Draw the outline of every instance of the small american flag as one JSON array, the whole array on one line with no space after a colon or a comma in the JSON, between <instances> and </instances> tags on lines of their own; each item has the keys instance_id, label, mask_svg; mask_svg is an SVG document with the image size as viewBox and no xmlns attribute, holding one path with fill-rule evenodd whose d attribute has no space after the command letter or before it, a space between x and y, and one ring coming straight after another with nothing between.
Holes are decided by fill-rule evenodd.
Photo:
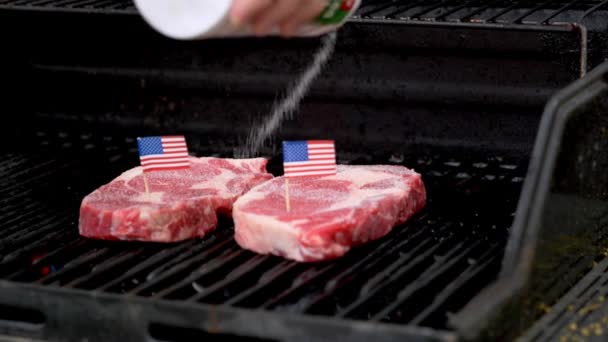
<instances>
[{"instance_id":1,"label":"small american flag","mask_svg":"<svg viewBox=\"0 0 608 342\"><path fill-rule=\"evenodd\" d=\"M161 136L159 137L150 137L138 138L138 145L141 164L144 172L148 172L164 170L178 170L190 168L190 164L187 145L184 136Z\"/></svg>"},{"instance_id":2,"label":"small american flag","mask_svg":"<svg viewBox=\"0 0 608 342\"><path fill-rule=\"evenodd\" d=\"M334 141L324 140L318 140L314 141L287 141L283 143L284 165L284 175L289 178L293 177L316 176L335 175L337 171L336 160L335 145Z\"/></svg>"}]
</instances>

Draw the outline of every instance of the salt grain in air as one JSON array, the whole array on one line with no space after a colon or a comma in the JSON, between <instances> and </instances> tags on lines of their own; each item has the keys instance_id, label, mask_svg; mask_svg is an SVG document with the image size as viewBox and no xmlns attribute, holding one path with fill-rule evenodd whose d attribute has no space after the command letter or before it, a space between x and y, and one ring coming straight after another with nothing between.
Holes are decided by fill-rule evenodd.
<instances>
[{"instance_id":1,"label":"salt grain in air","mask_svg":"<svg viewBox=\"0 0 608 342\"><path fill-rule=\"evenodd\" d=\"M297 110L302 99L308 92L313 82L321 72L329 60L333 53L337 37L337 33L334 32L323 38L321 47L315 54L313 61L299 77L294 84L289 87L287 94L284 98L274 104L271 113L259 125L254 125L251 129L244 148L235 155L240 158L246 158L255 156L286 119L287 120L293 119L293 113Z\"/></svg>"}]
</instances>

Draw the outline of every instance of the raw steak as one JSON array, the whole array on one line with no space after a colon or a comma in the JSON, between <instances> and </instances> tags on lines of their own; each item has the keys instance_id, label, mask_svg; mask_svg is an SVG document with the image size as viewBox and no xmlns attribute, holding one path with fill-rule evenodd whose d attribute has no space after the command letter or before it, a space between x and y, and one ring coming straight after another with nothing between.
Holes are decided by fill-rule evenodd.
<instances>
[{"instance_id":1,"label":"raw steak","mask_svg":"<svg viewBox=\"0 0 608 342\"><path fill-rule=\"evenodd\" d=\"M332 259L343 255L354 246L387 235L395 225L403 223L425 206L426 192L420 175L404 167L396 166L338 166L337 175L314 178L294 178L289 180L289 188L291 211L287 213L285 203L285 181L283 177L276 178L256 187L236 201L233 211L235 225L236 241L244 248L263 254L273 254L300 261L316 261Z\"/></svg>"},{"instance_id":2,"label":"raw steak","mask_svg":"<svg viewBox=\"0 0 608 342\"><path fill-rule=\"evenodd\" d=\"M150 189L150 193L146 195L141 167L137 167L126 172L111 182L85 197L81 204L79 229L81 235L92 238L115 240L136 240L160 242L172 242L202 236L216 227L218 213L230 214L235 200L253 187L273 177L265 170L267 159L253 159L245 160L210 158L191 158L192 167L188 170L152 172L147 174Z\"/></svg>"}]
</instances>

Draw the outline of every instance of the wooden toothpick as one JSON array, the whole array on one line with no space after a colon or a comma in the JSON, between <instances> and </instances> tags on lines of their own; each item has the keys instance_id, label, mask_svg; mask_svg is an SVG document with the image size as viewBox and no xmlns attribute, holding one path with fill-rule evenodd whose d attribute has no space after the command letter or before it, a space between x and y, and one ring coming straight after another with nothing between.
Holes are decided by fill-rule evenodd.
<instances>
[{"instance_id":1,"label":"wooden toothpick","mask_svg":"<svg viewBox=\"0 0 608 342\"><path fill-rule=\"evenodd\" d=\"M150 189L147 175L144 171L143 174L143 178L145 190L146 195L149 196L150 194Z\"/></svg>"},{"instance_id":2,"label":"wooden toothpick","mask_svg":"<svg viewBox=\"0 0 608 342\"><path fill-rule=\"evenodd\" d=\"M285 199L286 211L289 212L290 212L291 208L290 204L289 187L289 180L286 176L285 178Z\"/></svg>"}]
</instances>

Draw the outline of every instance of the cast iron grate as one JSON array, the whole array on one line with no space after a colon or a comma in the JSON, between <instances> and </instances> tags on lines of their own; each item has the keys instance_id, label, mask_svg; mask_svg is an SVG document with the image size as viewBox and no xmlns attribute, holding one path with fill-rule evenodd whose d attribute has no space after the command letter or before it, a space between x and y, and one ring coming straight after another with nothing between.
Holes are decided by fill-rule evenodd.
<instances>
[{"instance_id":1,"label":"cast iron grate","mask_svg":"<svg viewBox=\"0 0 608 342\"><path fill-rule=\"evenodd\" d=\"M596 263L586 276L582 279L571 289L553 306L547 309L548 313L541 318L521 339L525 341L605 341L608 329L608 259L604 257L600 262Z\"/></svg>"},{"instance_id":2,"label":"cast iron grate","mask_svg":"<svg viewBox=\"0 0 608 342\"><path fill-rule=\"evenodd\" d=\"M491 1L481 0L464 1L454 0L423 0L419 1L379 0L369 0L364 2L358 13L356 18L388 20L413 20L435 22L445 21L450 22L458 22L496 24L555 25L581 22L593 13L608 10L608 1L602 0L593 1L581 0L521 0L517 1L507 0L495 0Z\"/></svg>"},{"instance_id":3,"label":"cast iron grate","mask_svg":"<svg viewBox=\"0 0 608 342\"><path fill-rule=\"evenodd\" d=\"M582 22L592 14L608 12L608 0L470 0L466 1L456 0L363 0L362 6L353 19L358 20L415 21L466 23L542 25L546 24L559 25ZM49 11L66 11L123 14L136 14L136 9L131 0L0 0L0 9L40 10Z\"/></svg>"},{"instance_id":4,"label":"cast iron grate","mask_svg":"<svg viewBox=\"0 0 608 342\"><path fill-rule=\"evenodd\" d=\"M432 149L420 150L420 155L392 155L374 159L352 156L342 158L342 163L397 163L413 167L424 175L429 194L428 207L412 221L395 229L388 237L356 249L339 260L317 264L299 264L276 257L257 255L239 248L232 238L231 222L225 219L216 231L205 239L170 245L96 241L80 238L77 231L78 209L83 196L138 162L134 140L117 137L64 132L57 134L41 131L30 139L23 139L24 147L10 149L4 144L0 166L0 190L2 197L0 208L0 277L17 282L120 294L279 311L416 325L446 329L448 313L457 311L480 290L496 277L526 168L522 159L496 156L476 156L470 153L448 154ZM193 148L198 155L210 155L209 150Z\"/></svg>"}]
</instances>

